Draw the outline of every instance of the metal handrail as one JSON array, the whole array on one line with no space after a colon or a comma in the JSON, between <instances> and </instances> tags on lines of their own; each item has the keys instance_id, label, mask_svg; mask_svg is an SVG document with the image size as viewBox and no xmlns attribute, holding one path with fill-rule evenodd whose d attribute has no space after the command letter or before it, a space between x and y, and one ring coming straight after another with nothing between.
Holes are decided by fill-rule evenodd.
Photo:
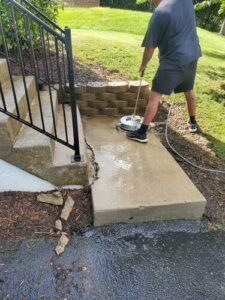
<instances>
[{"instance_id":1,"label":"metal handrail","mask_svg":"<svg viewBox=\"0 0 225 300\"><path fill-rule=\"evenodd\" d=\"M38 14L44 21L48 23L54 28L58 30L62 33L65 33L65 31L59 26L49 18L41 11L40 10L40 9L33 4L29 2L26 0L21 0L21 4L23 4L23 3L30 9L34 11L34 13Z\"/></svg>"},{"instance_id":2,"label":"metal handrail","mask_svg":"<svg viewBox=\"0 0 225 300\"><path fill-rule=\"evenodd\" d=\"M53 24L48 25L37 16L15 0L4 0L8 11L8 19L4 14L4 27L2 21L2 16L0 11L0 32L3 48L4 56L7 61L9 72L10 81L12 88L16 110L15 114L7 109L7 99L5 99L3 90L0 86L0 96L2 99L3 107L0 107L0 111L37 131L38 131L66 146L74 150L73 161L81 161L78 128L76 101L74 90L74 79L72 46L71 35L71 30L67 27L59 32L52 28ZM22 76L25 93L25 99L27 104L29 120L23 119L20 114L15 87L13 75L14 68L11 67L12 62L20 68ZM34 125L31 106L26 79L27 74L33 75L35 80L39 108L41 120L41 126ZM49 95L51 112L54 132L47 132L45 126L45 121L42 104L41 94L39 88L40 81L46 84ZM52 91L55 87L56 82L59 87L59 95L61 96L64 125L64 138L58 136L56 121L56 117L54 108ZM73 136L69 140L67 120L64 98L67 80L69 84L71 107L71 114L73 129ZM20 32L17 21L17 14L14 12L19 12L24 22L23 30L25 31L25 35L20 36ZM38 30L38 42L39 48L36 49L33 42L32 25ZM10 33L13 37L13 47L8 41L9 36L5 33L5 29L11 27ZM28 48L30 68L26 64L27 60L24 51L24 44ZM44 76L40 68L37 55L41 57L44 70ZM15 49L14 57L12 53L10 49ZM54 57L54 63L52 63L52 57Z\"/></svg>"}]
</instances>

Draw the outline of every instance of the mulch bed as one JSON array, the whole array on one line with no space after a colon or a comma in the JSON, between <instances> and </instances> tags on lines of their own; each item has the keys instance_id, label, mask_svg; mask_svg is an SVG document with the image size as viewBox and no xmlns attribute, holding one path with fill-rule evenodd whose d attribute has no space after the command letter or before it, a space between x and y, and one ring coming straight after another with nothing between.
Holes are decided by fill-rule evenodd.
<instances>
[{"instance_id":1,"label":"mulch bed","mask_svg":"<svg viewBox=\"0 0 225 300\"><path fill-rule=\"evenodd\" d=\"M48 237L53 236L57 236L57 231L54 230L55 222L59 217L61 212L62 207L38 202L37 197L38 193L12 192L0 193L0 245L4 243L8 239L19 240L29 236L37 237L44 236ZM63 190L62 192L64 200L70 195L75 202L75 205L67 222L63 222L63 231L70 235L76 232L76 233L80 234L92 225L92 215L91 196L89 191L79 190Z\"/></svg>"},{"instance_id":2,"label":"mulch bed","mask_svg":"<svg viewBox=\"0 0 225 300\"><path fill-rule=\"evenodd\" d=\"M122 75L116 70L110 71L103 67L95 64L85 65L77 59L74 63L74 79L75 83L87 84L88 82L97 81L103 82L106 81L125 80L129 80L129 78ZM54 52L50 52L50 56L48 56L48 68L49 78L52 83L59 83L59 75L58 71L57 66L59 66L61 73L61 79L64 83L65 78L63 70L65 65L66 68L66 62L62 55L59 56L59 64L57 64L57 60L56 56ZM35 50L36 70L40 78L39 83L40 89L46 85L47 76L46 69L46 65L43 58L44 56L42 52L38 50ZM14 76L21 76L22 70L20 66L20 62L17 49L10 51L9 55L11 63L11 70ZM29 51L25 50L23 55L25 68L28 71L24 73L27 77L30 73L34 73L32 64L31 55ZM5 58L2 53L4 52L0 47L0 58ZM68 81L68 79L65 80Z\"/></svg>"},{"instance_id":3,"label":"mulch bed","mask_svg":"<svg viewBox=\"0 0 225 300\"><path fill-rule=\"evenodd\" d=\"M187 159L188 159L193 163L201 167L214 169L225 170L225 160L219 159L210 148L210 143L201 131L201 127L198 134L190 134L187 129L186 121L184 118L184 105L175 104L170 121L169 132L169 139L172 146ZM165 125L156 126L155 131L160 138L163 144L168 150L179 164L192 181L197 187L207 200L207 205L204 219L210 227L214 223L218 223L225 226L225 175L223 174L207 172L200 170L183 161L179 156L173 153L167 144L165 136ZM169 107L167 102L163 101L161 105L155 121L161 121L166 120Z\"/></svg>"},{"instance_id":4,"label":"mulch bed","mask_svg":"<svg viewBox=\"0 0 225 300\"><path fill-rule=\"evenodd\" d=\"M57 236L57 232L54 231L54 225L61 212L61 208L46 204L36 202L37 193L8 192L0 194L0 244L9 239L20 239L29 236ZM205 172L199 170L184 162L175 154L169 149L165 139L165 124L162 124L166 119L169 108L169 104L164 100L161 104L156 119L156 126L154 130L161 140L164 145L198 188L207 200L207 206L204 219L209 226L216 223L222 224L225 227L225 176L213 173ZM170 140L173 146L183 155L194 163L210 168L225 169L225 162L218 159L210 149L210 144L201 131L199 134L190 134L187 130L186 125L186 121L183 116L183 106L176 104L173 111L171 118L169 133ZM85 191L81 190L77 191L66 190L62 192L65 198L69 194L75 201L75 207L69 219L68 223L64 223L64 229L69 235L75 232L79 234L83 232L92 225L92 217L91 196L90 191ZM86 83L89 81L104 81L125 80L129 79L116 72L111 72L103 68L93 64L89 66L84 65L80 62L77 62L75 71L76 77L76 82Z\"/></svg>"}]
</instances>

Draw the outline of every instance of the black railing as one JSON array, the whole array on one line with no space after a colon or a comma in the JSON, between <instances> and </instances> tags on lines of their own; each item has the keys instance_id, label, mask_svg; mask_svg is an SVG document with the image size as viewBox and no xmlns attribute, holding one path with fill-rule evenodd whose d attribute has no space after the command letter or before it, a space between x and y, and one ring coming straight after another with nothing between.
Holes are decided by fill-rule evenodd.
<instances>
[{"instance_id":1,"label":"black railing","mask_svg":"<svg viewBox=\"0 0 225 300\"><path fill-rule=\"evenodd\" d=\"M4 3L7 11L7 15L0 12L0 56L6 58L9 71L9 76L16 109L14 113L7 108L7 99L5 99L4 92L0 83L0 94L3 104L0 111L38 131L72 149L75 151L74 160L77 161L81 160L79 141L77 118L76 101L74 91L74 73L73 68L74 64L72 51L71 32L69 28L62 29L53 22L33 5L25 0L18 1L12 0L5 0ZM34 76L41 122L41 126L37 126L33 121L31 100L29 95L26 77L30 75ZM20 110L17 99L17 95L15 85L14 75L22 75L29 120L25 119L21 116ZM64 134L59 136L57 130L57 113L54 106L53 95L56 89L61 100L64 125ZM46 123L41 94L43 90L47 91L50 99L49 104L51 108L51 116L53 123L53 132L46 129L45 123ZM69 83L71 106L71 114L68 116L64 99L67 83ZM72 117L73 137L69 136L68 127L68 122L71 122Z\"/></svg>"}]
</instances>

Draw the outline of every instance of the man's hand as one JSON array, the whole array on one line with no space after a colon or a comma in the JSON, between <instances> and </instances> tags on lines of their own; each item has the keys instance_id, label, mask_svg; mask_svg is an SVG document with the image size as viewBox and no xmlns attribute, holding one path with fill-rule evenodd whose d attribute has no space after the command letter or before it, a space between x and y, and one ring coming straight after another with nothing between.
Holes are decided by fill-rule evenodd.
<instances>
[{"instance_id":1,"label":"man's hand","mask_svg":"<svg viewBox=\"0 0 225 300\"><path fill-rule=\"evenodd\" d=\"M141 65L139 69L139 73L141 74L145 71L146 67L146 66Z\"/></svg>"}]
</instances>

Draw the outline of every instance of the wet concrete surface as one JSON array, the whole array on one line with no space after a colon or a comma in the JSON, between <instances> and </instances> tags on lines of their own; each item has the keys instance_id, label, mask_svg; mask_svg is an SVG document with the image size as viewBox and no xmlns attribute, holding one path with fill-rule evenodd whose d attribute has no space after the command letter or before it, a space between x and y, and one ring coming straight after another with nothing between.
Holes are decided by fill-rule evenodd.
<instances>
[{"instance_id":1,"label":"wet concrete surface","mask_svg":"<svg viewBox=\"0 0 225 300\"><path fill-rule=\"evenodd\" d=\"M200 222L174 221L170 222L152 223L140 225L115 225L88 231L82 236L73 236L64 254L60 257L56 257L53 250L58 240L54 239L26 239L21 243L9 242L0 248L0 299L33 299L65 299L106 300L110 299L161 300L208 300L225 299L225 231L215 231L207 232Z\"/></svg>"},{"instance_id":2,"label":"wet concrete surface","mask_svg":"<svg viewBox=\"0 0 225 300\"><path fill-rule=\"evenodd\" d=\"M127 139L125 130L115 130L118 118L101 116L93 118L83 118L84 130L87 142L91 145L95 155L95 160L98 164L99 169L98 178L92 186L92 198L94 217L94 223L96 226L108 224L122 223L141 223L150 221L173 220L185 219L189 220L200 219L205 210L206 200L189 178L156 136L153 132L149 133L149 143L144 145L140 143L135 143Z\"/></svg>"}]
</instances>

